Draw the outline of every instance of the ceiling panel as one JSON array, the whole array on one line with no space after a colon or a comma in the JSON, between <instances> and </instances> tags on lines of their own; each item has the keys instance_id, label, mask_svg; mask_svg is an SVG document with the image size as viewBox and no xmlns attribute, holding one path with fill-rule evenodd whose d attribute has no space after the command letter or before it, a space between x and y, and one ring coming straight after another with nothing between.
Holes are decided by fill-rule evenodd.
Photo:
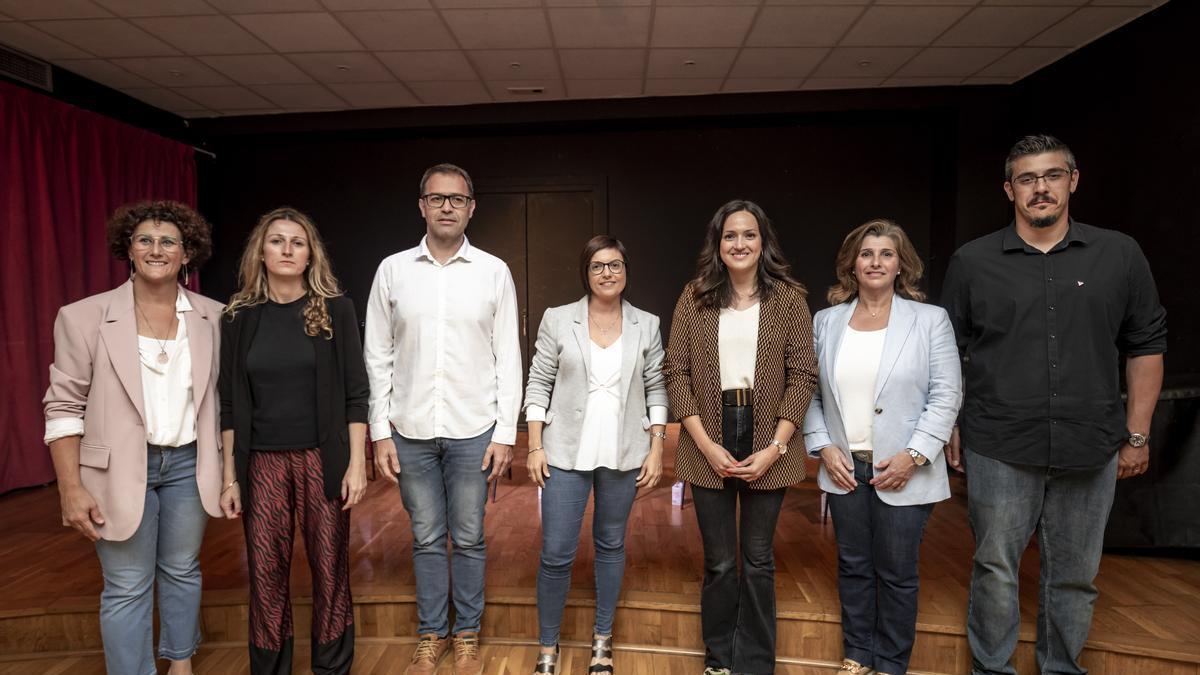
<instances>
[{"instance_id":1,"label":"ceiling panel","mask_svg":"<svg viewBox=\"0 0 1200 675\"><path fill-rule=\"evenodd\" d=\"M482 78L486 80L531 79L558 80L560 76L558 64L554 50L544 49L542 50L484 50L468 52L468 55Z\"/></svg>"},{"instance_id":2,"label":"ceiling panel","mask_svg":"<svg viewBox=\"0 0 1200 675\"><path fill-rule=\"evenodd\" d=\"M967 8L961 7L871 7L860 17L840 44L847 46L923 46L928 44L967 13Z\"/></svg>"},{"instance_id":3,"label":"ceiling panel","mask_svg":"<svg viewBox=\"0 0 1200 675\"><path fill-rule=\"evenodd\" d=\"M497 81L488 81L487 85L495 101L523 101L556 100L565 98L564 89L558 81L533 80L501 80ZM517 89L540 88L544 93L536 94L514 92L507 90L511 87Z\"/></svg>"},{"instance_id":4,"label":"ceiling panel","mask_svg":"<svg viewBox=\"0 0 1200 675\"><path fill-rule=\"evenodd\" d=\"M409 87L426 105L458 105L490 102L493 100L489 92L478 79L473 81L453 82L444 81L416 82L409 83Z\"/></svg>"},{"instance_id":5,"label":"ceiling panel","mask_svg":"<svg viewBox=\"0 0 1200 675\"><path fill-rule=\"evenodd\" d=\"M386 67L371 54L367 52L328 52L330 53L292 54L287 58L319 82L331 83L394 82L395 78Z\"/></svg>"},{"instance_id":6,"label":"ceiling panel","mask_svg":"<svg viewBox=\"0 0 1200 675\"><path fill-rule=\"evenodd\" d=\"M429 9L432 5L429 0L320 0L325 8L333 12L346 11L377 10Z\"/></svg>"},{"instance_id":7,"label":"ceiling panel","mask_svg":"<svg viewBox=\"0 0 1200 675\"><path fill-rule=\"evenodd\" d=\"M980 7L970 12L963 20L948 31L935 43L940 46L1017 46L1022 44L1073 11L1071 7Z\"/></svg>"},{"instance_id":8,"label":"ceiling panel","mask_svg":"<svg viewBox=\"0 0 1200 675\"><path fill-rule=\"evenodd\" d=\"M801 78L807 76L830 51L825 48L748 48L742 50L730 74L730 78L786 78L790 77Z\"/></svg>"},{"instance_id":9,"label":"ceiling panel","mask_svg":"<svg viewBox=\"0 0 1200 675\"><path fill-rule=\"evenodd\" d=\"M4 44L46 60L65 59L80 59L92 57L90 53L50 35L27 24L14 22L0 23L0 44Z\"/></svg>"},{"instance_id":10,"label":"ceiling panel","mask_svg":"<svg viewBox=\"0 0 1200 675\"><path fill-rule=\"evenodd\" d=\"M655 47L736 47L742 44L756 12L754 7L662 7L655 10L651 45Z\"/></svg>"},{"instance_id":11,"label":"ceiling panel","mask_svg":"<svg viewBox=\"0 0 1200 675\"><path fill-rule=\"evenodd\" d=\"M586 99L591 98L626 97L642 95L643 82L640 78L612 79L598 79L566 80L566 87L569 97Z\"/></svg>"},{"instance_id":12,"label":"ceiling panel","mask_svg":"<svg viewBox=\"0 0 1200 675\"><path fill-rule=\"evenodd\" d=\"M407 82L418 81L445 81L476 80L478 76L463 51L410 51L408 52L377 52L377 56L398 78Z\"/></svg>"},{"instance_id":13,"label":"ceiling panel","mask_svg":"<svg viewBox=\"0 0 1200 675\"><path fill-rule=\"evenodd\" d=\"M848 78L826 77L813 77L806 80L800 87L803 90L818 90L851 89L870 88L875 87L882 83L882 78Z\"/></svg>"},{"instance_id":14,"label":"ceiling panel","mask_svg":"<svg viewBox=\"0 0 1200 675\"><path fill-rule=\"evenodd\" d=\"M189 57L138 57L132 58L113 59L113 63L159 85L172 87L205 86L233 84L228 78L195 58Z\"/></svg>"},{"instance_id":15,"label":"ceiling panel","mask_svg":"<svg viewBox=\"0 0 1200 675\"><path fill-rule=\"evenodd\" d=\"M337 83L328 86L337 94L356 108L386 108L410 106L420 104L414 95L403 85L399 83Z\"/></svg>"},{"instance_id":16,"label":"ceiling panel","mask_svg":"<svg viewBox=\"0 0 1200 675\"><path fill-rule=\"evenodd\" d=\"M775 47L834 46L846 31L865 10L859 7L772 7L764 7L757 19L747 42L748 46Z\"/></svg>"},{"instance_id":17,"label":"ceiling panel","mask_svg":"<svg viewBox=\"0 0 1200 675\"><path fill-rule=\"evenodd\" d=\"M884 87L929 87L952 86L960 84L964 78L961 77L893 77L886 80L880 85Z\"/></svg>"},{"instance_id":18,"label":"ceiling panel","mask_svg":"<svg viewBox=\"0 0 1200 675\"><path fill-rule=\"evenodd\" d=\"M261 55L217 56L200 57L201 61L239 83L252 85L259 84L283 84L310 83L312 79L291 62L281 56L273 54Z\"/></svg>"},{"instance_id":19,"label":"ceiling panel","mask_svg":"<svg viewBox=\"0 0 1200 675\"><path fill-rule=\"evenodd\" d=\"M326 87L316 84L280 84L278 85L261 85L253 87L256 92L280 107L291 110L306 110L341 109L346 107L346 103L335 95Z\"/></svg>"},{"instance_id":20,"label":"ceiling panel","mask_svg":"<svg viewBox=\"0 0 1200 675\"><path fill-rule=\"evenodd\" d=\"M330 14L326 13L239 14L234 20L275 49L281 52L353 51L364 49L357 39Z\"/></svg>"},{"instance_id":21,"label":"ceiling panel","mask_svg":"<svg viewBox=\"0 0 1200 675\"><path fill-rule=\"evenodd\" d=\"M728 92L775 91L793 90L797 88L802 80L798 78L729 78L724 85L721 91Z\"/></svg>"},{"instance_id":22,"label":"ceiling panel","mask_svg":"<svg viewBox=\"0 0 1200 675\"><path fill-rule=\"evenodd\" d=\"M213 87L183 88L176 91L212 110L268 109L275 107L270 102L248 89L238 86L218 86Z\"/></svg>"},{"instance_id":23,"label":"ceiling panel","mask_svg":"<svg viewBox=\"0 0 1200 675\"><path fill-rule=\"evenodd\" d=\"M473 8L477 9L490 8L528 8L541 7L540 0L433 0L436 6L443 9L464 9Z\"/></svg>"},{"instance_id":24,"label":"ceiling panel","mask_svg":"<svg viewBox=\"0 0 1200 675\"><path fill-rule=\"evenodd\" d=\"M719 93L723 80L718 78L704 79L646 79L645 94L654 96L669 95L689 95Z\"/></svg>"},{"instance_id":25,"label":"ceiling panel","mask_svg":"<svg viewBox=\"0 0 1200 675\"><path fill-rule=\"evenodd\" d=\"M556 46L561 48L642 47L649 42L651 9L643 7L606 8L555 8L547 10Z\"/></svg>"},{"instance_id":26,"label":"ceiling panel","mask_svg":"<svg viewBox=\"0 0 1200 675\"><path fill-rule=\"evenodd\" d=\"M682 78L724 78L729 71L739 50L731 48L712 48L710 49L650 49L646 77L659 79Z\"/></svg>"},{"instance_id":27,"label":"ceiling panel","mask_svg":"<svg viewBox=\"0 0 1200 675\"><path fill-rule=\"evenodd\" d=\"M82 76L115 89L138 88L152 88L155 84L116 65L110 61L97 59L56 61L55 64Z\"/></svg>"},{"instance_id":28,"label":"ceiling panel","mask_svg":"<svg viewBox=\"0 0 1200 675\"><path fill-rule=\"evenodd\" d=\"M202 0L92 0L117 16L128 17L171 16L217 14L217 10Z\"/></svg>"},{"instance_id":29,"label":"ceiling panel","mask_svg":"<svg viewBox=\"0 0 1200 675\"><path fill-rule=\"evenodd\" d=\"M375 51L394 51L424 49L437 50L457 49L458 45L436 11L415 11L358 12L339 14L338 19L369 49Z\"/></svg>"},{"instance_id":30,"label":"ceiling panel","mask_svg":"<svg viewBox=\"0 0 1200 675\"><path fill-rule=\"evenodd\" d=\"M521 49L544 48L552 46L549 29L543 11L539 9L467 9L463 10L444 10L442 15L463 49Z\"/></svg>"},{"instance_id":31,"label":"ceiling panel","mask_svg":"<svg viewBox=\"0 0 1200 675\"><path fill-rule=\"evenodd\" d=\"M997 77L1009 79L1020 78L1036 71L1040 68L1061 58L1071 51L1066 48L1055 48L1023 47L1014 50L1005 55L978 73L981 77Z\"/></svg>"},{"instance_id":32,"label":"ceiling panel","mask_svg":"<svg viewBox=\"0 0 1200 675\"><path fill-rule=\"evenodd\" d=\"M647 51L642 49L560 49L559 55L564 77L568 79L607 79L616 80L638 78L640 91L640 79L644 74Z\"/></svg>"},{"instance_id":33,"label":"ceiling panel","mask_svg":"<svg viewBox=\"0 0 1200 675\"><path fill-rule=\"evenodd\" d=\"M1053 46L1076 47L1081 46L1107 33L1146 11L1144 7L1086 7L1080 9L1029 41L1029 46Z\"/></svg>"},{"instance_id":34,"label":"ceiling panel","mask_svg":"<svg viewBox=\"0 0 1200 675\"><path fill-rule=\"evenodd\" d=\"M323 9L318 0L205 0L225 14L249 14L279 12L296 12L319 11Z\"/></svg>"},{"instance_id":35,"label":"ceiling panel","mask_svg":"<svg viewBox=\"0 0 1200 675\"><path fill-rule=\"evenodd\" d=\"M921 49L913 47L895 47L883 48L861 47L840 47L832 50L816 70L812 76L827 78L885 77L891 75L897 69L916 55Z\"/></svg>"},{"instance_id":36,"label":"ceiling panel","mask_svg":"<svg viewBox=\"0 0 1200 675\"><path fill-rule=\"evenodd\" d=\"M89 19L87 20L71 20L37 21L30 24L94 55L103 57L154 56L178 54L178 50L132 24L120 19Z\"/></svg>"},{"instance_id":37,"label":"ceiling panel","mask_svg":"<svg viewBox=\"0 0 1200 675\"><path fill-rule=\"evenodd\" d=\"M271 51L266 45L229 18L224 16L191 16L187 17L164 17L133 19L134 23L148 32L161 38L185 53L196 55L221 54L240 54L266 52Z\"/></svg>"},{"instance_id":38,"label":"ceiling panel","mask_svg":"<svg viewBox=\"0 0 1200 675\"><path fill-rule=\"evenodd\" d=\"M73 19L111 17L112 13L88 0L0 0L0 13L19 20L56 19Z\"/></svg>"},{"instance_id":39,"label":"ceiling panel","mask_svg":"<svg viewBox=\"0 0 1200 675\"><path fill-rule=\"evenodd\" d=\"M995 61L1009 51L1004 48L928 48L921 52L899 70L895 75L903 77L921 77L966 76L971 75Z\"/></svg>"},{"instance_id":40,"label":"ceiling panel","mask_svg":"<svg viewBox=\"0 0 1200 675\"><path fill-rule=\"evenodd\" d=\"M203 109L201 105L169 89L163 88L155 88L143 89L135 88L124 91L129 95L153 106L173 112L177 111Z\"/></svg>"}]
</instances>

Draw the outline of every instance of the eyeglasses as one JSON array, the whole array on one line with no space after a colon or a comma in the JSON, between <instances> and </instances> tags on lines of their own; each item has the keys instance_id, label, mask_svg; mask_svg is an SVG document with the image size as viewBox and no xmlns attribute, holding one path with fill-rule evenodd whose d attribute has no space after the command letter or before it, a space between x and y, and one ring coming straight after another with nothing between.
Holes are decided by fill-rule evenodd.
<instances>
[{"instance_id":1,"label":"eyeglasses","mask_svg":"<svg viewBox=\"0 0 1200 675\"><path fill-rule=\"evenodd\" d=\"M453 208L458 209L465 208L473 198L469 196L458 194L445 194L429 193L421 196L421 198L430 208L440 208L448 201Z\"/></svg>"},{"instance_id":2,"label":"eyeglasses","mask_svg":"<svg viewBox=\"0 0 1200 675\"><path fill-rule=\"evenodd\" d=\"M170 236L154 237L147 235L135 235L130 238L131 244L133 249L141 251L151 250L157 242L163 252L171 253L179 249L182 245L180 240Z\"/></svg>"},{"instance_id":3,"label":"eyeglasses","mask_svg":"<svg viewBox=\"0 0 1200 675\"><path fill-rule=\"evenodd\" d=\"M589 273L594 276L599 276L603 274L606 268L612 275L619 275L623 273L625 268L625 263L620 260L616 260L609 262L591 262L588 266Z\"/></svg>"},{"instance_id":4,"label":"eyeglasses","mask_svg":"<svg viewBox=\"0 0 1200 675\"><path fill-rule=\"evenodd\" d=\"M1070 176L1070 172L1063 169L1052 169L1043 174L1034 174L1030 173L1022 174L1012 179L1012 183L1021 187L1029 187L1033 186L1040 180L1045 180L1048 185L1057 185L1061 183Z\"/></svg>"}]
</instances>

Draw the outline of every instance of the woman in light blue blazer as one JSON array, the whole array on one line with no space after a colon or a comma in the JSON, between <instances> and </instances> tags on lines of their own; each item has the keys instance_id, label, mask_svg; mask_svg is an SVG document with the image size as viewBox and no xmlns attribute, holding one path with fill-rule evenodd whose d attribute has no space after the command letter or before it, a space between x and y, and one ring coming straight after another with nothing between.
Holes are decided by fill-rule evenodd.
<instances>
[{"instance_id":1,"label":"woman in light blue blazer","mask_svg":"<svg viewBox=\"0 0 1200 675\"><path fill-rule=\"evenodd\" d=\"M615 238L600 234L586 244L580 256L581 282L586 295L577 302L547 310L541 324L531 364L525 402L530 451L526 464L532 481L543 488L541 499L543 543L537 589L541 650L533 673L556 673L561 622L589 494L594 490L593 535L595 553L596 613L589 673L612 673L612 624L623 575L626 524L638 487L652 488L660 480L668 400L661 368L664 355L657 316L639 310L623 299L629 267L625 246Z\"/></svg>"},{"instance_id":2,"label":"woman in light blue blazer","mask_svg":"<svg viewBox=\"0 0 1200 675\"><path fill-rule=\"evenodd\" d=\"M843 673L905 674L915 637L918 591L918 556L923 530L934 503L950 497L946 466L941 453L951 433L961 401L960 363L952 327L943 308L921 303L925 295L916 287L924 268L904 230L889 220L872 220L853 230L843 241L836 260L838 281L827 294L832 306L814 316L814 341L820 369L820 387L807 412L803 433L808 454L822 460L817 483L827 492L838 544L839 595L841 600L844 652Z\"/></svg>"}]
</instances>

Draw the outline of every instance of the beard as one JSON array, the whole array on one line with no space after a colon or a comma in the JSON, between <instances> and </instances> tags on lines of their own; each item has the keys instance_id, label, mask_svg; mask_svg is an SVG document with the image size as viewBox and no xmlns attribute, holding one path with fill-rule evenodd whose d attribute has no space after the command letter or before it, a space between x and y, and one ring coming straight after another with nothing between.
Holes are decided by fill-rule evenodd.
<instances>
[{"instance_id":1,"label":"beard","mask_svg":"<svg viewBox=\"0 0 1200 675\"><path fill-rule=\"evenodd\" d=\"M1029 223L1032 228L1039 229L1047 228L1055 224L1060 216L1056 215L1047 215L1045 216L1030 219Z\"/></svg>"}]
</instances>

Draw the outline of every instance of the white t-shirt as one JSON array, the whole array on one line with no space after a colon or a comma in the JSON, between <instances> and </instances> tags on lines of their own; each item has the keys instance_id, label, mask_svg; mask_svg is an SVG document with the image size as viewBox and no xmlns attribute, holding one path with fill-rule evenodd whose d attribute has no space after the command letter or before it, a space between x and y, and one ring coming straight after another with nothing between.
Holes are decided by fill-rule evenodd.
<instances>
[{"instance_id":1,"label":"white t-shirt","mask_svg":"<svg viewBox=\"0 0 1200 675\"><path fill-rule=\"evenodd\" d=\"M740 311L732 308L721 308L719 319L718 348L720 377L722 390L753 388L757 351L760 302Z\"/></svg>"},{"instance_id":2,"label":"white t-shirt","mask_svg":"<svg viewBox=\"0 0 1200 675\"><path fill-rule=\"evenodd\" d=\"M850 450L873 450L872 434L874 415L874 392L887 328L871 331L859 331L847 326L838 353L834 367L834 377L838 388L839 404Z\"/></svg>"}]
</instances>

